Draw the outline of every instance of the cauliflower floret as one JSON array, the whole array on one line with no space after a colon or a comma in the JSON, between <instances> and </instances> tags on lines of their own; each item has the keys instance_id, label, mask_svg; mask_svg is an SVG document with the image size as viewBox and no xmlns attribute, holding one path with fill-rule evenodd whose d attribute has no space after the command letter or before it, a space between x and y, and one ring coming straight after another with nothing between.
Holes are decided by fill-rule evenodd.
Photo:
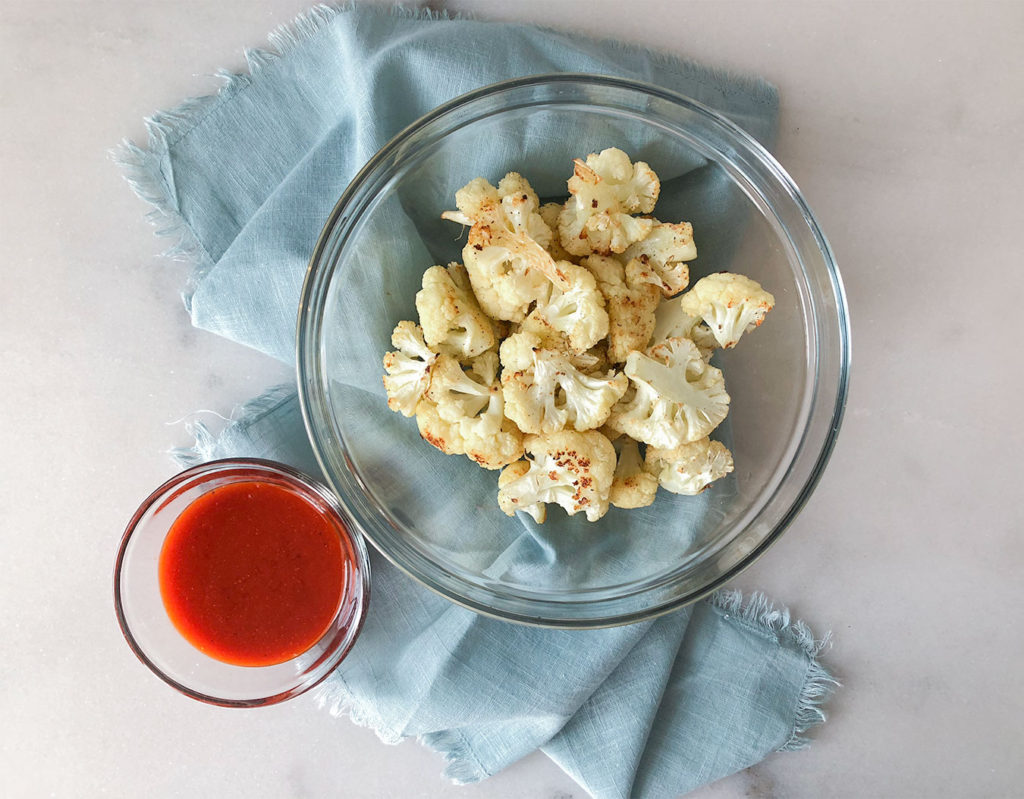
<instances>
[{"instance_id":1,"label":"cauliflower floret","mask_svg":"<svg viewBox=\"0 0 1024 799\"><path fill-rule=\"evenodd\" d=\"M515 172L509 172L499 183L497 189L504 210L514 229L525 231L537 243L542 247L548 247L554 235L539 213L540 205L538 196L526 178Z\"/></svg>"},{"instance_id":2,"label":"cauliflower floret","mask_svg":"<svg viewBox=\"0 0 1024 799\"><path fill-rule=\"evenodd\" d=\"M660 302L655 311L655 324L651 339L651 347L657 346L668 339L683 337L688 338L696 344L704 360L709 360L717 346L717 342L710 330L699 317L692 316L683 311L681 299L674 298Z\"/></svg>"},{"instance_id":3,"label":"cauliflower floret","mask_svg":"<svg viewBox=\"0 0 1024 799\"><path fill-rule=\"evenodd\" d=\"M643 279L658 286L665 297L672 297L685 289L689 282L689 271L687 263L698 256L693 238L692 224L685 222L676 224L654 221L654 226L646 237L627 248L622 256L623 261L638 260L643 268Z\"/></svg>"},{"instance_id":4,"label":"cauliflower floret","mask_svg":"<svg viewBox=\"0 0 1024 799\"><path fill-rule=\"evenodd\" d=\"M508 250L502 247L482 247L479 252L468 246L463 253L463 258L470 275L474 293L482 309L493 319L520 322L525 318L531 305L544 295L550 282L539 270L526 267L521 271L510 266Z\"/></svg>"},{"instance_id":5,"label":"cauliflower floret","mask_svg":"<svg viewBox=\"0 0 1024 799\"><path fill-rule=\"evenodd\" d=\"M432 377L425 398L416 408L422 437L449 454L465 454L485 468L498 469L520 458L523 452L523 433L505 416L503 394L497 377L499 356L491 350L472 361L469 373L451 356L440 355L432 371Z\"/></svg>"},{"instance_id":6,"label":"cauliflower floret","mask_svg":"<svg viewBox=\"0 0 1024 799\"><path fill-rule=\"evenodd\" d=\"M606 372L612 368L607 356L607 345L605 341L601 341L586 351L578 353L573 350L566 336L549 326L540 324L536 325L531 324L528 331L524 322L509 333L529 332L537 337L539 349L552 350L566 356L573 367L584 374L591 375Z\"/></svg>"},{"instance_id":7,"label":"cauliflower floret","mask_svg":"<svg viewBox=\"0 0 1024 799\"><path fill-rule=\"evenodd\" d=\"M388 399L388 408L409 417L415 413L416 406L429 386L431 378L431 370L438 356L425 342L422 329L410 321L400 321L394 330L391 341L396 350L385 354L383 364L387 374L382 377Z\"/></svg>"},{"instance_id":8,"label":"cauliflower floret","mask_svg":"<svg viewBox=\"0 0 1024 799\"><path fill-rule=\"evenodd\" d=\"M430 444L446 454L465 454L465 442L460 432L458 423L445 420L440 415L436 404L427 399L422 399L415 408L415 415L417 424L421 437Z\"/></svg>"},{"instance_id":9,"label":"cauliflower floret","mask_svg":"<svg viewBox=\"0 0 1024 799\"><path fill-rule=\"evenodd\" d=\"M629 353L624 370L634 390L616 405L608 419L608 426L655 447L672 448L707 436L727 416L730 399L726 392L721 371L705 362L695 344L687 338L674 338L666 341L646 354L636 351Z\"/></svg>"},{"instance_id":10,"label":"cauliflower floret","mask_svg":"<svg viewBox=\"0 0 1024 799\"><path fill-rule=\"evenodd\" d=\"M623 363L630 351L644 349L648 344L655 325L655 310L661 297L658 287L642 279L640 261L631 260L625 268L617 261L609 257L595 255L584 258L581 263L593 273L597 280L597 285L605 299L609 319L607 352L609 360L615 363Z\"/></svg>"},{"instance_id":11,"label":"cauliflower floret","mask_svg":"<svg viewBox=\"0 0 1024 799\"><path fill-rule=\"evenodd\" d=\"M453 421L475 416L487 406L492 395L502 393L497 376L499 364L497 352L489 351L470 361L468 373L454 357L442 354L437 359L433 368L430 384L424 395L437 405L442 418Z\"/></svg>"},{"instance_id":12,"label":"cauliflower floret","mask_svg":"<svg viewBox=\"0 0 1024 799\"><path fill-rule=\"evenodd\" d=\"M588 375L577 370L565 355L556 351L542 349L537 335L521 331L501 343L502 387L505 403L505 413L525 433L555 433L567 427L580 431L596 428L605 422L614 404L623 394L628 386L628 380L624 374Z\"/></svg>"},{"instance_id":13,"label":"cauliflower floret","mask_svg":"<svg viewBox=\"0 0 1024 799\"><path fill-rule=\"evenodd\" d=\"M529 305L541 298L549 281L564 287L568 287L552 257L543 247L551 241L552 232L538 213L539 200L527 181L516 173L510 173L495 187L483 178L476 178L456 193L457 210L443 213L442 218L471 226L463 256L474 293L482 309L492 318L519 322L525 318Z\"/></svg>"},{"instance_id":14,"label":"cauliflower floret","mask_svg":"<svg viewBox=\"0 0 1024 799\"><path fill-rule=\"evenodd\" d=\"M585 162L576 158L573 178L569 179L568 186L571 196L560 213L558 225L561 244L570 254L577 255L622 253L632 244L645 238L654 226L654 220L632 217L632 213L651 213L660 191L660 181L648 164L641 162L632 163L624 152L616 148L610 148L588 156Z\"/></svg>"},{"instance_id":15,"label":"cauliflower floret","mask_svg":"<svg viewBox=\"0 0 1024 799\"><path fill-rule=\"evenodd\" d=\"M654 502L658 486L658 479L644 469L644 462L640 454L637 442L629 437L623 437L615 442L619 453L610 493L610 503L618 508L629 509L649 506Z\"/></svg>"},{"instance_id":16,"label":"cauliflower floret","mask_svg":"<svg viewBox=\"0 0 1024 799\"><path fill-rule=\"evenodd\" d=\"M607 512L616 459L613 446L602 434L593 431L581 432L564 431L545 436L526 436L525 450L531 460L513 463L503 471L499 479L498 503L502 510L509 516L522 509L541 524L546 518L546 503L557 503L570 515L583 511L589 521L596 521Z\"/></svg>"},{"instance_id":17,"label":"cauliflower floret","mask_svg":"<svg viewBox=\"0 0 1024 799\"><path fill-rule=\"evenodd\" d=\"M545 247L555 261L567 261L574 262L574 257L561 244L558 228L558 220L563 208L562 203L552 202L540 206L539 214L552 232L551 242Z\"/></svg>"},{"instance_id":18,"label":"cauliflower floret","mask_svg":"<svg viewBox=\"0 0 1024 799\"><path fill-rule=\"evenodd\" d=\"M705 437L697 441L689 442L672 449L647 447L646 469L657 477L657 482L665 489L676 494L695 495L705 490L710 483L732 472L734 468L733 459L729 450L720 442Z\"/></svg>"},{"instance_id":19,"label":"cauliflower floret","mask_svg":"<svg viewBox=\"0 0 1024 799\"><path fill-rule=\"evenodd\" d=\"M524 435L513 422L506 417L502 411L503 403L500 393L491 396L487 409L471 419L463 420L460 424L460 431L463 436L465 453L471 459L484 468L491 470L499 469L521 458L524 451Z\"/></svg>"},{"instance_id":20,"label":"cauliflower floret","mask_svg":"<svg viewBox=\"0 0 1024 799\"><path fill-rule=\"evenodd\" d=\"M548 339L551 330L565 338L567 349L573 353L582 353L594 346L609 333L609 315L605 308L605 298L599 290L593 274L583 267L567 262L560 262L558 266L570 285L565 290L551 284L547 295L538 302L537 306L522 323L520 330L534 333Z\"/></svg>"},{"instance_id":21,"label":"cauliflower floret","mask_svg":"<svg viewBox=\"0 0 1024 799\"><path fill-rule=\"evenodd\" d=\"M415 301L426 343L439 352L452 355L462 360L471 359L494 347L496 343L494 326L489 318L481 309L472 291L467 270L462 264L452 263L446 267L434 266L424 272L421 290L416 294Z\"/></svg>"},{"instance_id":22,"label":"cauliflower floret","mask_svg":"<svg viewBox=\"0 0 1024 799\"><path fill-rule=\"evenodd\" d=\"M766 315L774 306L775 298L758 283L743 275L722 272L710 275L700 279L681 299L681 308L687 314L703 319L721 347L727 348L734 347L744 333L760 325Z\"/></svg>"}]
</instances>

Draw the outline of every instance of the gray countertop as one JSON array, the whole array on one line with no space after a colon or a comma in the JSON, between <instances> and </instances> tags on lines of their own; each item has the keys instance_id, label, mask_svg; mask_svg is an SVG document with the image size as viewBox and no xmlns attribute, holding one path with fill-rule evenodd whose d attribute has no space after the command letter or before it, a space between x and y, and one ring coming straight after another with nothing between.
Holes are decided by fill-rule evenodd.
<instances>
[{"instance_id":1,"label":"gray countertop","mask_svg":"<svg viewBox=\"0 0 1024 799\"><path fill-rule=\"evenodd\" d=\"M1022 633L1024 529L1020 490L1024 376L1017 318L1023 293L1020 183L1024 175L1024 3L866 3L636 0L630 4L597 0L493 2L464 0L445 7L628 39L724 68L761 74L779 87L783 114L776 155L802 188L836 250L853 318L854 374L845 425L830 466L806 508L775 548L740 578L739 587L763 589L836 642L825 658L843 683L809 751L782 754L693 794L699 797L1010 797L1024 791L1024 637ZM458 789L440 779L441 759L412 741L391 748L345 719L333 719L308 697L252 713L207 707L175 694L136 661L117 630L110 596L113 557L123 526L141 498L176 470L164 450L188 442L183 418L211 420L291 373L271 360L191 327L178 298L188 266L159 258L162 246L105 151L125 136L142 141L144 115L217 88L216 69L242 69L242 50L305 8L299 0L7 2L0 11L0 231L3 454L0 464L0 531L4 577L0 585L0 792L7 796L134 796L581 797L579 786L538 753L479 785Z\"/></svg>"}]
</instances>

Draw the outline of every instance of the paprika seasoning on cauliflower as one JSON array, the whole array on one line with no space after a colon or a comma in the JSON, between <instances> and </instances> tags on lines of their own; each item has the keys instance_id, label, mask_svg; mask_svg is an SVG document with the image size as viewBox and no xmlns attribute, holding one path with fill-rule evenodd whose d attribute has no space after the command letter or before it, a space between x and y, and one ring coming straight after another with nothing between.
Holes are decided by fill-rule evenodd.
<instances>
[{"instance_id":1,"label":"paprika seasoning on cauliflower","mask_svg":"<svg viewBox=\"0 0 1024 799\"><path fill-rule=\"evenodd\" d=\"M577 370L565 355L554 350L542 349L538 337L531 333L521 332L508 337L501 345L502 383L506 414L524 433L551 434L568 428L579 431L597 428L605 422L613 406L626 390L628 381L624 374L587 375Z\"/></svg>"},{"instance_id":2,"label":"paprika seasoning on cauliflower","mask_svg":"<svg viewBox=\"0 0 1024 799\"><path fill-rule=\"evenodd\" d=\"M549 504L596 522L612 507L634 510L654 503L659 488L678 494L697 494L734 469L731 452L708 435L726 418L730 403L721 371L709 362L716 349L733 347L744 333L759 325L775 299L752 279L726 272L704 277L686 291L697 252L691 224L663 222L650 216L660 191L660 179L645 162L632 163L625 152L613 147L574 161L567 202L542 204L525 177L511 171L495 186L481 176L455 193L456 210L441 217L469 227L462 263L426 268L415 299L419 322L400 321L392 334L393 351L384 355L384 385L390 409L415 418L421 437L444 454L465 455L483 468L501 471L497 481L498 507L510 516L522 511L539 523L545 521Z\"/></svg>"},{"instance_id":3,"label":"paprika seasoning on cauliflower","mask_svg":"<svg viewBox=\"0 0 1024 799\"><path fill-rule=\"evenodd\" d=\"M481 309L471 288L467 271L463 264L451 263L447 267L433 266L425 271L422 280L422 289L416 294L415 302L426 344L462 360L471 359L496 346L495 328L491 320Z\"/></svg>"},{"instance_id":4,"label":"paprika seasoning on cauliflower","mask_svg":"<svg viewBox=\"0 0 1024 799\"><path fill-rule=\"evenodd\" d=\"M564 431L547 436L526 436L525 449L530 459L511 464L499 476L498 506L510 517L518 510L526 512L540 524L546 520L546 504L559 504L570 516L583 511L589 521L596 521L607 512L615 465L615 453L611 441L596 431L577 432Z\"/></svg>"},{"instance_id":5,"label":"paprika seasoning on cauliflower","mask_svg":"<svg viewBox=\"0 0 1024 799\"><path fill-rule=\"evenodd\" d=\"M456 193L457 210L443 213L441 218L471 226L463 256L473 290L482 309L492 318L520 322L525 318L529 306L541 297L550 281L568 287L552 256L543 247L551 240L552 232L538 212L539 200L529 183L519 173L508 173L496 187L483 178L473 180Z\"/></svg>"},{"instance_id":6,"label":"paprika seasoning on cauliflower","mask_svg":"<svg viewBox=\"0 0 1024 799\"><path fill-rule=\"evenodd\" d=\"M576 255L623 253L632 243L644 240L654 225L654 220L631 216L635 213L651 213L660 192L660 181L649 165L643 162L631 163L627 154L616 148L608 148L597 154L588 155L585 161L576 158L573 177L567 182L571 196L559 216L558 226L561 244L568 253Z\"/></svg>"}]
</instances>

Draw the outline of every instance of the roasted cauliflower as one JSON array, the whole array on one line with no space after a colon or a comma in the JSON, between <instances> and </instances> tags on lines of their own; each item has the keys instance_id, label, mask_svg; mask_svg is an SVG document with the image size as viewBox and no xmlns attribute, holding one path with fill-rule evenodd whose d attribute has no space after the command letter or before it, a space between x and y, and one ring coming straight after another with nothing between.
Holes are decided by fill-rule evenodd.
<instances>
[{"instance_id":1,"label":"roasted cauliflower","mask_svg":"<svg viewBox=\"0 0 1024 799\"><path fill-rule=\"evenodd\" d=\"M463 250L463 257L473 290L482 309L492 318L517 322L524 320L530 305L540 299L550 282L568 288L553 259L543 246L551 241L552 232L538 212L539 200L527 181L518 173L508 173L496 187L483 178L476 178L456 193L456 204L459 210L442 213L442 218L470 226L467 243Z\"/></svg>"},{"instance_id":2,"label":"roasted cauliflower","mask_svg":"<svg viewBox=\"0 0 1024 799\"><path fill-rule=\"evenodd\" d=\"M555 261L574 261L575 257L561 245L558 223L559 218L564 206L560 203L554 202L542 204L539 210L539 214L551 231L551 240L545 247Z\"/></svg>"},{"instance_id":3,"label":"roasted cauliflower","mask_svg":"<svg viewBox=\"0 0 1024 799\"><path fill-rule=\"evenodd\" d=\"M520 458L523 453L523 433L505 416L503 396L498 378L498 354L490 350L472 361L468 371L453 357L440 354L434 366L429 388L416 410L421 436L430 443L448 454L465 454L485 468L498 469Z\"/></svg>"},{"instance_id":4,"label":"roasted cauliflower","mask_svg":"<svg viewBox=\"0 0 1024 799\"><path fill-rule=\"evenodd\" d=\"M394 329L391 341L396 350L386 353L383 359L383 365L386 371L383 381L388 398L389 409L399 412L408 417L413 415L417 404L429 387L431 369L437 358L437 353L431 350L424 340L422 328L410 321L401 321Z\"/></svg>"},{"instance_id":5,"label":"roasted cauliflower","mask_svg":"<svg viewBox=\"0 0 1024 799\"><path fill-rule=\"evenodd\" d=\"M566 428L581 431L597 428L605 422L613 406L626 390L628 382L624 374L587 375L575 368L565 354L552 350L542 349L537 335L521 332L508 337L501 345L502 383L506 414L524 433L545 434L558 432Z\"/></svg>"},{"instance_id":6,"label":"roasted cauliflower","mask_svg":"<svg viewBox=\"0 0 1024 799\"><path fill-rule=\"evenodd\" d=\"M732 454L722 443L705 437L696 441L688 442L671 449L648 447L646 455L646 468L651 474L656 475L657 483L663 488L676 494L693 495L701 493L714 481L732 472L734 468Z\"/></svg>"},{"instance_id":7,"label":"roasted cauliflower","mask_svg":"<svg viewBox=\"0 0 1024 799\"><path fill-rule=\"evenodd\" d=\"M462 264L452 263L446 267L434 266L424 272L421 289L415 296L416 307L426 344L439 352L452 355L462 360L471 359L496 346L495 326L491 320L482 310L473 293L466 268Z\"/></svg>"},{"instance_id":8,"label":"roasted cauliflower","mask_svg":"<svg viewBox=\"0 0 1024 799\"><path fill-rule=\"evenodd\" d=\"M683 310L680 297L661 301L655 310L655 323L650 342L652 347L668 339L681 337L688 338L696 344L704 359L708 361L718 345L714 336L701 318L690 315Z\"/></svg>"},{"instance_id":9,"label":"roasted cauliflower","mask_svg":"<svg viewBox=\"0 0 1024 799\"><path fill-rule=\"evenodd\" d=\"M622 257L626 262L638 260L644 269L643 279L658 286L665 297L671 297L684 290L689 282L689 269L687 262L694 260L698 256L694 242L692 226L686 222L674 224L655 221L653 226L647 236L626 249Z\"/></svg>"},{"instance_id":10,"label":"roasted cauliflower","mask_svg":"<svg viewBox=\"0 0 1024 799\"><path fill-rule=\"evenodd\" d=\"M640 262L632 259L625 267L613 258L593 255L583 258L580 263L591 271L597 280L597 285L604 298L608 319L608 339L607 356L612 363L623 363L630 351L646 349L655 327L655 312L661 298L658 286L644 279Z\"/></svg>"},{"instance_id":11,"label":"roasted cauliflower","mask_svg":"<svg viewBox=\"0 0 1024 799\"><path fill-rule=\"evenodd\" d=\"M609 334L609 314L605 308L605 297L598 288L594 275L584 267L567 262L559 262L558 266L568 285L563 289L551 283L545 297L538 300L536 307L521 324L520 331L534 333L549 341L553 337L564 340L564 348L568 353L579 354L593 347Z\"/></svg>"},{"instance_id":12,"label":"roasted cauliflower","mask_svg":"<svg viewBox=\"0 0 1024 799\"><path fill-rule=\"evenodd\" d=\"M654 502L659 483L657 478L645 469L645 462L639 451L639 447L636 441L626 436L620 436L613 445L618 451L618 459L613 478L610 494L610 503L616 507L630 509L648 506Z\"/></svg>"},{"instance_id":13,"label":"roasted cauliflower","mask_svg":"<svg viewBox=\"0 0 1024 799\"><path fill-rule=\"evenodd\" d=\"M632 392L615 406L607 421L609 427L654 447L669 448L705 437L724 420L728 412L730 398L726 391L721 371L706 362L693 342L685 338L672 338L645 353L634 351L627 357L624 372L629 378Z\"/></svg>"},{"instance_id":14,"label":"roasted cauliflower","mask_svg":"<svg viewBox=\"0 0 1024 799\"><path fill-rule=\"evenodd\" d=\"M676 494L697 494L735 468L727 447L708 437L726 417L731 403L721 371L709 362L716 349L732 347L773 308L774 298L752 279L727 272L706 276L687 289L697 251L691 224L663 222L652 217L661 182L649 165L611 147L575 161L566 202L542 204L528 180L512 171L494 185L481 176L455 193L456 210L443 212L443 219L469 226L462 262L427 268L414 301L420 322L400 321L392 333L393 350L384 356L384 386L390 409L415 418L422 439L446 454L465 455L485 469L498 470L498 506L511 517L519 510L543 523L552 504L596 522L613 506L628 510L652 505L660 488Z\"/></svg>"},{"instance_id":15,"label":"roasted cauliflower","mask_svg":"<svg viewBox=\"0 0 1024 799\"><path fill-rule=\"evenodd\" d=\"M660 189L660 181L649 165L643 162L631 163L627 154L616 148L609 148L597 154L588 155L585 161L576 158L573 177L567 182L570 196L559 216L558 227L561 244L568 253L577 255L622 253L632 244L645 238L655 224L653 220L631 216L637 213L647 214L653 211Z\"/></svg>"},{"instance_id":16,"label":"roasted cauliflower","mask_svg":"<svg viewBox=\"0 0 1024 799\"><path fill-rule=\"evenodd\" d=\"M732 348L744 333L760 325L766 315L774 306L774 297L762 288L760 284L743 275L722 272L710 275L699 280L681 299L681 308L687 314L702 319L720 346L724 348Z\"/></svg>"},{"instance_id":17,"label":"roasted cauliflower","mask_svg":"<svg viewBox=\"0 0 1024 799\"><path fill-rule=\"evenodd\" d=\"M607 512L616 459L614 448L607 438L595 431L579 432L564 431L544 436L531 435L526 437L525 448L528 460L518 461L505 468L499 478L498 504L509 517L519 510L526 513L542 524L546 517L546 504L558 504L571 516L582 511L589 521L596 521Z\"/></svg>"}]
</instances>

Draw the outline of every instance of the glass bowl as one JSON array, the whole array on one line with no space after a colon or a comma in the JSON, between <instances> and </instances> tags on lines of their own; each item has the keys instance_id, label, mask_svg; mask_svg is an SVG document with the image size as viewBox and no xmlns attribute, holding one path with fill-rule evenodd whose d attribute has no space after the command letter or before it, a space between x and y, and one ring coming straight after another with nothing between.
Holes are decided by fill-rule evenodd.
<instances>
[{"instance_id":1,"label":"glass bowl","mask_svg":"<svg viewBox=\"0 0 1024 799\"><path fill-rule=\"evenodd\" d=\"M303 289L297 332L298 383L306 425L322 471L363 533L386 558L427 587L470 609L509 620L548 626L593 627L635 622L687 605L725 583L762 554L793 520L822 474L837 435L847 392L849 349L847 310L840 277L825 238L794 183L766 150L734 124L700 104L659 88L620 79L579 75L553 75L514 80L475 91L438 108L396 136L357 175L333 209L313 254ZM564 199L573 159L613 146L649 163L663 180L655 215L664 221L692 221L699 256L691 265L691 282L716 270L746 273L774 294L777 306L759 329L716 357L732 399L729 422L719 430L734 454L736 472L695 498L661 492L651 509L611 512L594 524L550 506L546 524L504 516L496 505L497 473L480 469L463 456L446 456L420 440L415 421L387 410L380 363L397 321L417 318L413 299L425 268L459 260L466 233L439 215L454 206L455 191L479 175L495 183L509 170L523 173L543 200Z\"/></svg>"},{"instance_id":2,"label":"glass bowl","mask_svg":"<svg viewBox=\"0 0 1024 799\"><path fill-rule=\"evenodd\" d=\"M369 600L369 567L366 549L360 537L351 533L352 523L330 490L301 473L281 464L257 459L241 458L208 462L183 471L159 487L140 506L126 528L116 560L114 583L115 610L123 633L132 650L156 675L185 695L211 704L234 707L253 707L279 703L307 691L329 675L350 650L359 633ZM249 481L282 487L309 504L338 532L344 564L342 600L326 632L310 648L287 661L267 666L238 666L212 658L189 643L176 629L162 601L158 572L161 549L173 522L199 497L223 486Z\"/></svg>"}]
</instances>

